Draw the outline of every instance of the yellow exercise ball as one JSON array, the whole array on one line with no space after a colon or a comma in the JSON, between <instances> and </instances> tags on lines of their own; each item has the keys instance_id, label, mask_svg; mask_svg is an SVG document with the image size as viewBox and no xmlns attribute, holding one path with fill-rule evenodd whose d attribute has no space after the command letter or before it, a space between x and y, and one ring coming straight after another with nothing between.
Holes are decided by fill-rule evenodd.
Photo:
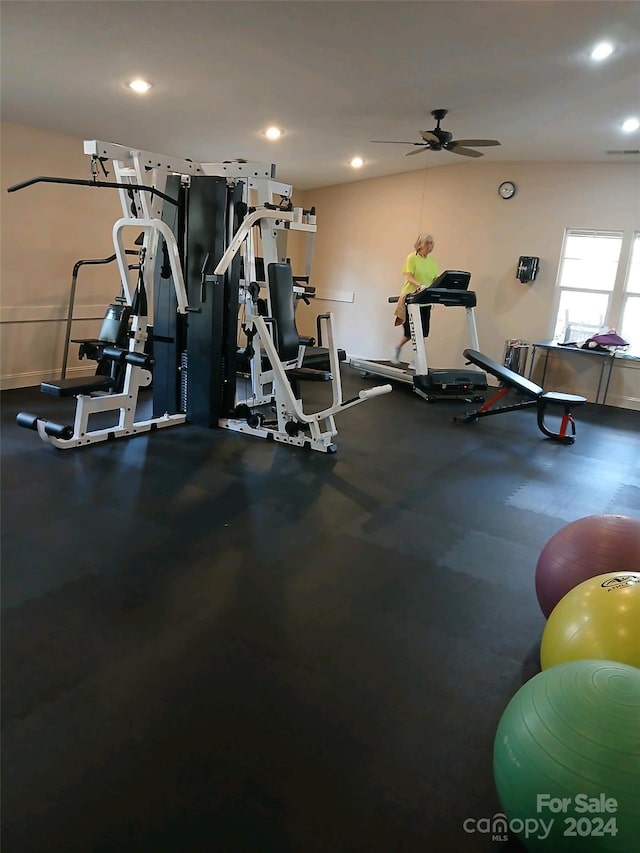
<instances>
[{"instance_id":1,"label":"yellow exercise ball","mask_svg":"<svg viewBox=\"0 0 640 853\"><path fill-rule=\"evenodd\" d=\"M597 659L619 662L640 668L640 571L602 574L581 583L569 591L556 605L549 617L543 633L540 652L541 666L544 670L561 663L584 659Z\"/></svg>"}]
</instances>

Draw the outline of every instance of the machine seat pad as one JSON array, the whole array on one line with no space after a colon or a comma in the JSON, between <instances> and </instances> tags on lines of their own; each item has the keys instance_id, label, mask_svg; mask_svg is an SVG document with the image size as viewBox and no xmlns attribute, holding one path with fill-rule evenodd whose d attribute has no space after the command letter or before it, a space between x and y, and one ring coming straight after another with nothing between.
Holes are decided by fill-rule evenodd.
<instances>
[{"instance_id":1,"label":"machine seat pad","mask_svg":"<svg viewBox=\"0 0 640 853\"><path fill-rule=\"evenodd\" d=\"M321 365L329 365L330 361L329 352L328 348L315 346L310 348L305 349L303 360L303 366L307 367L312 367L316 366L316 369L323 369ZM346 361L347 355L344 349L338 348L337 351L338 362L342 362Z\"/></svg>"},{"instance_id":2,"label":"machine seat pad","mask_svg":"<svg viewBox=\"0 0 640 853\"><path fill-rule=\"evenodd\" d=\"M540 399L552 404L572 405L576 406L584 404L587 402L586 398L582 396L558 392L553 392L549 391L540 395Z\"/></svg>"},{"instance_id":3,"label":"machine seat pad","mask_svg":"<svg viewBox=\"0 0 640 853\"><path fill-rule=\"evenodd\" d=\"M81 377L59 380L53 380L41 383L41 391L47 394L64 397L69 396L74 396L78 394L86 394L96 391L108 391L113 387L114 381L111 377L95 375L88 377Z\"/></svg>"},{"instance_id":4,"label":"machine seat pad","mask_svg":"<svg viewBox=\"0 0 640 853\"><path fill-rule=\"evenodd\" d=\"M330 381L334 378L331 372L309 368L302 367L300 368L292 368L286 371L287 377L291 379L320 382Z\"/></svg>"}]
</instances>

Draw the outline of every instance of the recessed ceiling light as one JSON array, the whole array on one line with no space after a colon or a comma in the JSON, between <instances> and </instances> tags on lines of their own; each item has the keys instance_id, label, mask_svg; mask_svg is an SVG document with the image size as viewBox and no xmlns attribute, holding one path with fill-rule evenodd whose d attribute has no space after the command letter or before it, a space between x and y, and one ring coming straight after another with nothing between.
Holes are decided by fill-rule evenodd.
<instances>
[{"instance_id":1,"label":"recessed ceiling light","mask_svg":"<svg viewBox=\"0 0 640 853\"><path fill-rule=\"evenodd\" d=\"M637 118L633 117L626 120L625 121L622 126L622 130L625 132L632 132L636 130L640 127L640 122Z\"/></svg>"},{"instance_id":2,"label":"recessed ceiling light","mask_svg":"<svg viewBox=\"0 0 640 853\"><path fill-rule=\"evenodd\" d=\"M591 53L591 58L596 61L600 61L610 56L613 51L613 46L608 42L601 42L595 46Z\"/></svg>"},{"instance_id":3,"label":"recessed ceiling light","mask_svg":"<svg viewBox=\"0 0 640 853\"><path fill-rule=\"evenodd\" d=\"M354 157L350 162L350 165L354 168L361 168L364 164L364 162L362 158L358 157Z\"/></svg>"},{"instance_id":4,"label":"recessed ceiling light","mask_svg":"<svg viewBox=\"0 0 640 853\"><path fill-rule=\"evenodd\" d=\"M271 140L275 140L281 137L282 133L283 133L281 129L277 127L273 126L266 130L264 135Z\"/></svg>"},{"instance_id":5,"label":"recessed ceiling light","mask_svg":"<svg viewBox=\"0 0 640 853\"><path fill-rule=\"evenodd\" d=\"M135 79L128 84L129 88L138 93L146 93L153 85L147 81L140 79Z\"/></svg>"}]
</instances>

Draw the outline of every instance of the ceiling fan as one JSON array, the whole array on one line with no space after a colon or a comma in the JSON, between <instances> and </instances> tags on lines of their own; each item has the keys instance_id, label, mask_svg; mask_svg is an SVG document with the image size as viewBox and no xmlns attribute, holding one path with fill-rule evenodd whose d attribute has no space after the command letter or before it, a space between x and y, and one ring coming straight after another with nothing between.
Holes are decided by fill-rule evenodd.
<instances>
[{"instance_id":1,"label":"ceiling fan","mask_svg":"<svg viewBox=\"0 0 640 853\"><path fill-rule=\"evenodd\" d=\"M430 112L438 124L432 131L420 131L423 142L408 142L371 140L375 143L412 145L417 147L412 151L407 152L407 156L430 150L436 151L443 150L469 157L483 157L483 153L466 146L499 146L500 142L495 140L475 139L454 140L452 133L441 129L440 124L449 111L445 109L436 109Z\"/></svg>"}]
</instances>

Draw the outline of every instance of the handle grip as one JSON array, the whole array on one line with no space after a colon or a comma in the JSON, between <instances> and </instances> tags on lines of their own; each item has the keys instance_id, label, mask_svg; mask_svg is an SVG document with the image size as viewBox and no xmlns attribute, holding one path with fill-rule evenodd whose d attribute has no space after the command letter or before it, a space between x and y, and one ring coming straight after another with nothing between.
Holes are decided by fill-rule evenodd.
<instances>
[{"instance_id":1,"label":"handle grip","mask_svg":"<svg viewBox=\"0 0 640 853\"><path fill-rule=\"evenodd\" d=\"M392 391L392 386L389 384L385 384L387 385L376 386L370 389L360 391L358 396L361 400L365 400L369 399L389 393Z\"/></svg>"}]
</instances>

